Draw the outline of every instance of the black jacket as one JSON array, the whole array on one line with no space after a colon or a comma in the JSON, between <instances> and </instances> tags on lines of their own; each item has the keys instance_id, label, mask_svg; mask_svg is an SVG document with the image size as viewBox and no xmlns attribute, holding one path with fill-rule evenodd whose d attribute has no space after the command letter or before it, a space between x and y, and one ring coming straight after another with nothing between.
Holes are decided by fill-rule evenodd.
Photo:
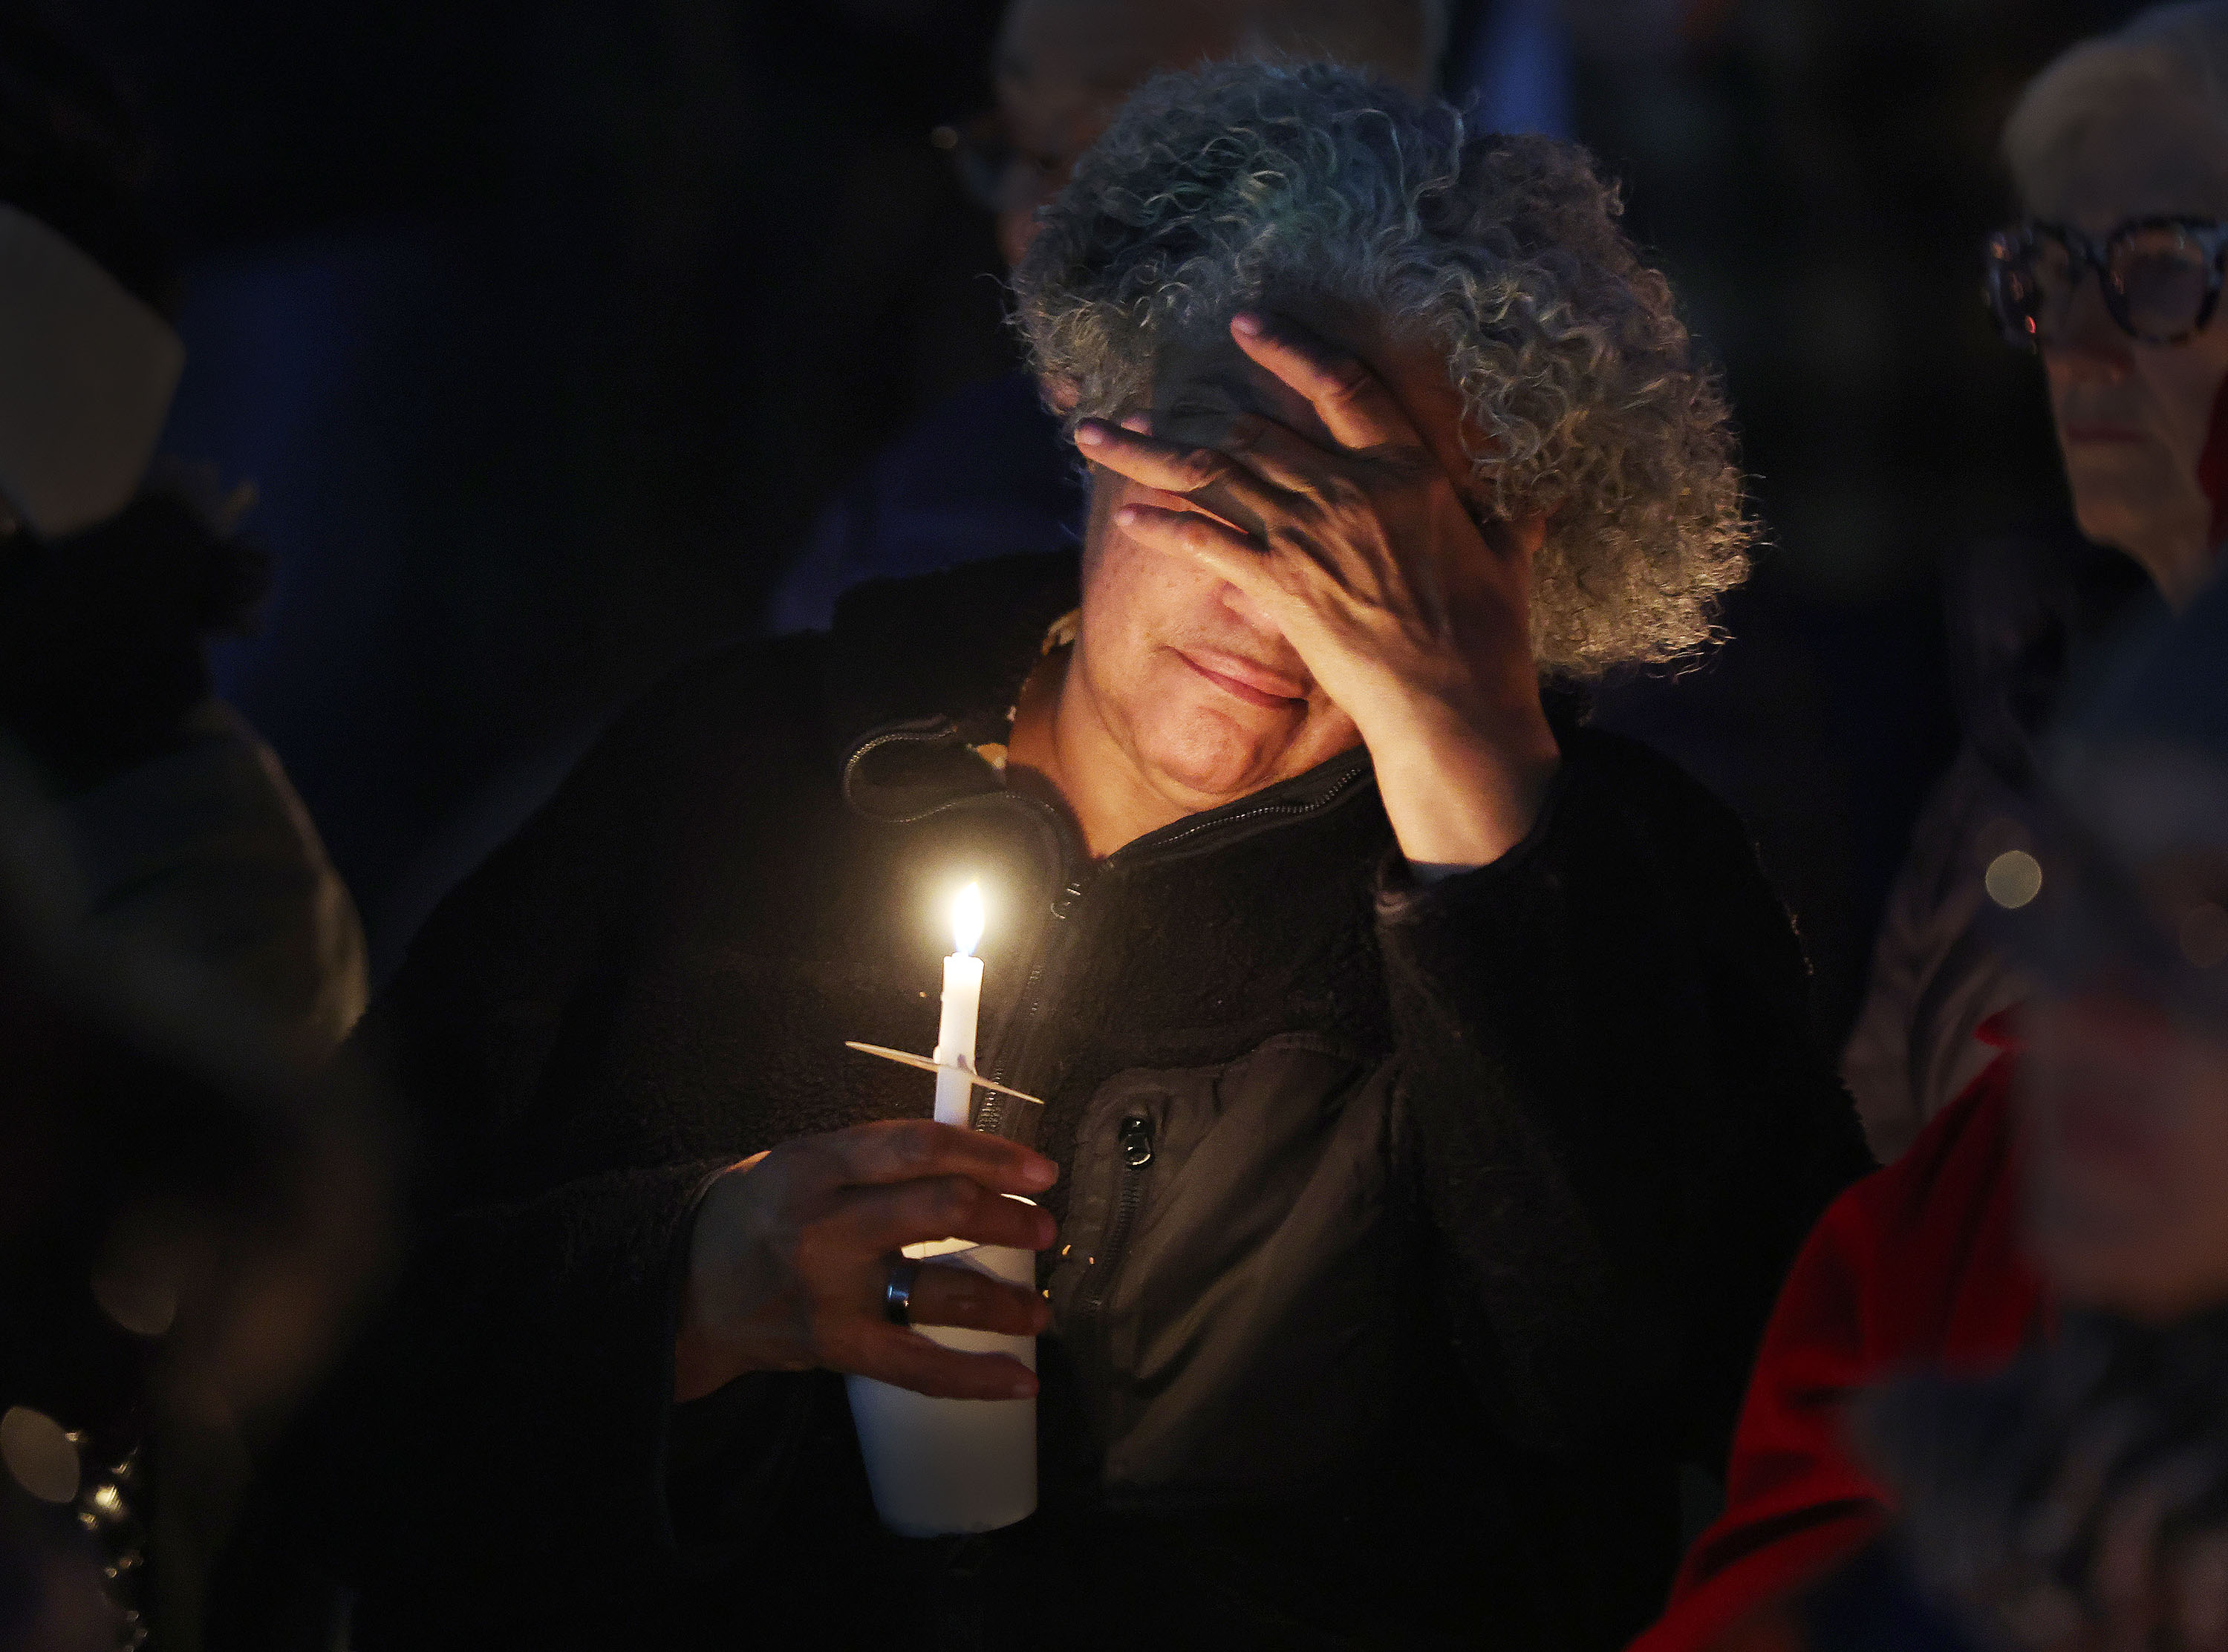
<instances>
[{"instance_id":1,"label":"black jacket","mask_svg":"<svg viewBox=\"0 0 2228 1652\"><path fill-rule=\"evenodd\" d=\"M1053 813L1005 791L972 745L995 738L1047 622L1074 599L1072 564L1028 558L858 593L834 631L712 658L651 696L614 729L543 814L442 907L365 1033L427 1120L424 1241L393 1313L334 1407L318 1480L342 1506L364 1648L518 1626L521 1642L861 1644L917 1632L923 1611L982 1618L957 1644L1612 1645L1653 1614L1676 1556L1676 1463L1717 1463L1753 1344L1785 1264L1823 1202L1867 1164L1846 1098L1806 1039L1803 960L1735 818L1665 762L1631 743L1577 729L1539 828L1500 863L1422 890L1407 885L1362 752L1085 864ZM845 1051L846 1037L925 1051L934 1037L942 896L968 874L990 891L982 1065L1048 1102L1040 1145L1063 1165L1043 1275L1057 1317L1043 1348L1041 1514L988 1540L908 1545L875 1526L838 1381L827 1374L754 1376L685 1407L669 1403L675 1302L692 1208L720 1168L791 1135L927 1110L927 1079Z\"/></svg>"}]
</instances>

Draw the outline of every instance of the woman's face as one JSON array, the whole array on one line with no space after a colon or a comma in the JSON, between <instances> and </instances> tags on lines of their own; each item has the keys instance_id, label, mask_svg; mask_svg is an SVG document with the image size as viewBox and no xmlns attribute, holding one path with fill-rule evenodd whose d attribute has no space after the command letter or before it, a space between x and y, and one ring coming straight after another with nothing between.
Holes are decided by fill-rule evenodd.
<instances>
[{"instance_id":1,"label":"woman's face","mask_svg":"<svg viewBox=\"0 0 2228 1652\"><path fill-rule=\"evenodd\" d=\"M1187 813L1217 806L1297 775L1360 742L1356 726L1314 680L1294 648L1239 590L1192 561L1134 541L1112 519L1124 502L1186 509L1185 501L1094 466L1085 545L1083 627L1067 680L1087 693L1096 717L1158 793ZM1211 446L1237 412L1260 412L1326 448L1333 442L1304 399L1244 355L1226 335L1163 354L1153 389L1151 422L1156 435ZM1461 403L1441 360L1425 346L1393 341L1372 325L1295 306L1292 317L1361 359L1384 380L1465 494L1470 469L1462 443Z\"/></svg>"},{"instance_id":2,"label":"woman's face","mask_svg":"<svg viewBox=\"0 0 2228 1652\"><path fill-rule=\"evenodd\" d=\"M2196 1032L2131 995L2100 989L2077 996L2039 999L2024 1012L2022 1090L2027 1131L2029 1246L2056 1293L2069 1304L2106 1310L2149 1323L2163 1323L2228 1300L2228 1038Z\"/></svg>"},{"instance_id":3,"label":"woman's face","mask_svg":"<svg viewBox=\"0 0 2228 1652\"><path fill-rule=\"evenodd\" d=\"M2172 600L2186 600L2207 576L2213 507L2198 482L2199 462L2215 425L2215 405L2228 372L2228 304L2218 308L2203 331L2176 345L2148 344L2131 340L2113 323L2093 277L2084 280L2061 325L2041 348L2055 421L2078 520L2088 538L2121 548L2142 564ZM2033 215L2101 237L2130 220L2162 214L2228 218L2228 150L2218 123L2196 112L2147 111L2099 125L2072 147L2027 203Z\"/></svg>"},{"instance_id":4,"label":"woman's face","mask_svg":"<svg viewBox=\"0 0 2228 1652\"><path fill-rule=\"evenodd\" d=\"M2138 869L2128 883L2159 944L2176 949L2187 970L2171 986L2189 1003L2176 1015L2159 1007L2168 992L2150 973L2102 968L2096 985L2042 996L2023 1013L2020 1084L2029 1165L2029 1229L2036 1258L2065 1300L2160 1322L2228 1299L2228 850L2214 845L2221 788L2211 771L2110 762L2084 773L2100 799L2088 816L2100 839L2122 844Z\"/></svg>"}]
</instances>

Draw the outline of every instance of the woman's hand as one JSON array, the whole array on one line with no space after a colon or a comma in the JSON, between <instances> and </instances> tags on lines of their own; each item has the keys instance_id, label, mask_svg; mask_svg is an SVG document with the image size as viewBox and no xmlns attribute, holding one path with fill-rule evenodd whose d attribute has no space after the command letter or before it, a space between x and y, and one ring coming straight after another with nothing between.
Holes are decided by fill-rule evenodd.
<instances>
[{"instance_id":1,"label":"woman's hand","mask_svg":"<svg viewBox=\"0 0 2228 1652\"><path fill-rule=\"evenodd\" d=\"M1372 755L1386 806L1406 858L1425 877L1487 864L1521 841L1536 818L1559 756L1540 703L1528 628L1532 562L1545 536L1544 517L1478 526L1446 468L1383 381L1361 360L1327 348L1287 322L1241 315L1231 328L1240 350L1307 401L1335 445L1326 448L1259 414L1240 414L1213 448L1156 439L1139 426L1085 420L1076 437L1089 459L1145 488L1178 496L1194 509L1127 503L1115 520L1133 539L1194 558L1239 589L1286 638L1325 692L1354 720ZM1442 446L1460 454L1459 433L1442 432Z\"/></svg>"},{"instance_id":2,"label":"woman's hand","mask_svg":"<svg viewBox=\"0 0 2228 1652\"><path fill-rule=\"evenodd\" d=\"M828 1367L944 1398L1009 1399L1035 1393L1035 1376L1011 1357L951 1352L888 1321L883 1309L890 1260L902 1245L950 1237L1039 1251L1052 1242L1054 1224L1044 1211L1002 1196L1040 1194L1057 1177L1052 1162L1002 1138L925 1121L893 1121L797 1139L734 1165L714 1183L700 1206L691 1236L686 1298L676 1349L675 1399L701 1398L746 1371ZM1049 1322L1049 1307L1035 1292L955 1266L921 1266L910 1298L912 1322L1034 1336Z\"/></svg>"}]
</instances>

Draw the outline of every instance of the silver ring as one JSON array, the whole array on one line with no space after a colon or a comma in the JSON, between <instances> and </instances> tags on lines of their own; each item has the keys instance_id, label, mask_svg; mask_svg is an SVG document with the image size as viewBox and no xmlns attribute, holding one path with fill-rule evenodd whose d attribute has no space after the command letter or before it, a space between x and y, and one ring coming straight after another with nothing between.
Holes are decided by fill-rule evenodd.
<instances>
[{"instance_id":1,"label":"silver ring","mask_svg":"<svg viewBox=\"0 0 2228 1652\"><path fill-rule=\"evenodd\" d=\"M892 1260L888 1266L884 1300L885 1317L893 1324L909 1327L912 1294L919 1276L920 1263L900 1256Z\"/></svg>"}]
</instances>

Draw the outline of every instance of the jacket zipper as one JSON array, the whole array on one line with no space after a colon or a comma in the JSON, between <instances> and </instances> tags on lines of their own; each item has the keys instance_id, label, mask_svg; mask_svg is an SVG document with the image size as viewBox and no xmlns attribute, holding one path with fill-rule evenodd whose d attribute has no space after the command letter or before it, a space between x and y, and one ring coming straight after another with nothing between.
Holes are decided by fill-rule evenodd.
<instances>
[{"instance_id":1,"label":"jacket zipper","mask_svg":"<svg viewBox=\"0 0 2228 1652\"><path fill-rule=\"evenodd\" d=\"M1105 1298L1143 1201L1147 1172L1156 1152L1151 1119L1141 1113L1125 1114L1117 1127L1117 1140L1123 1167L1114 1213L1099 1253L1088 1260L1088 1272L1077 1302L1077 1316L1084 1324L1095 1324L1103 1311Z\"/></svg>"},{"instance_id":2,"label":"jacket zipper","mask_svg":"<svg viewBox=\"0 0 2228 1652\"><path fill-rule=\"evenodd\" d=\"M1098 877L1132 859L1145 859L1201 833L1260 818L1309 815L1332 806L1370 773L1363 764L1345 775L1323 795L1310 800L1267 804L1143 838L1105 858L1094 875L1072 871L1048 910L1058 927L1047 935L1025 978L1021 1007L1009 1036L1002 1039L998 1058L991 1075L995 1081L1018 1086L1034 1035L1056 983L1056 963L1062 962L1075 928L1071 922L1087 890L1086 876ZM1045 812L1064 864L1072 867L1065 829L1047 808Z\"/></svg>"},{"instance_id":3,"label":"jacket zipper","mask_svg":"<svg viewBox=\"0 0 2228 1652\"><path fill-rule=\"evenodd\" d=\"M1247 820L1277 815L1302 816L1328 808L1370 772L1366 767L1357 767L1322 796L1311 800L1265 804L1234 813L1194 823L1179 830L1162 829L1166 835L1153 834L1107 857L1106 865L1141 851L1137 858L1144 858L1205 832L1214 831Z\"/></svg>"},{"instance_id":4,"label":"jacket zipper","mask_svg":"<svg viewBox=\"0 0 2228 1652\"><path fill-rule=\"evenodd\" d=\"M1001 1039L999 1053L991 1076L998 1083L1015 1083L1012 1075L1023 1069L1022 1054L1028 1049L1049 996L1047 982L1054 974L1054 960L1063 961L1074 929L1068 922L1085 892L1085 877L1080 873L1071 875L1048 908L1049 919L1058 927L1048 929L1025 977L1018 1011L1008 1036Z\"/></svg>"}]
</instances>

